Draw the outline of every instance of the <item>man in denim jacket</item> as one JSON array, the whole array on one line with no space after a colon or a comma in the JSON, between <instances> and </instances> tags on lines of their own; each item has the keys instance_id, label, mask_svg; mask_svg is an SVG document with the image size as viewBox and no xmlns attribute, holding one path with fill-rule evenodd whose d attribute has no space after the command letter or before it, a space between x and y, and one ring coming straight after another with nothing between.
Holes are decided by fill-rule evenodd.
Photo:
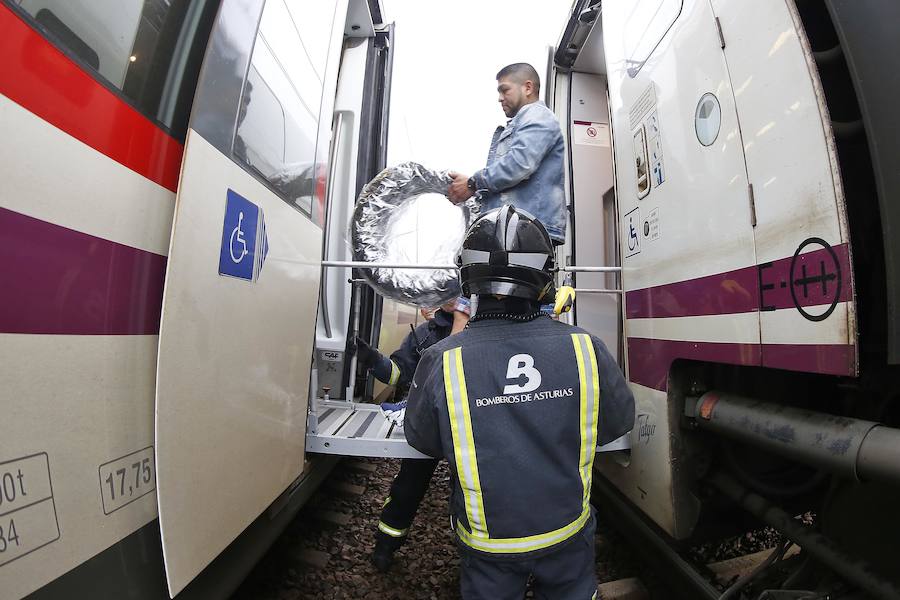
<instances>
[{"instance_id":1,"label":"man in denim jacket","mask_svg":"<svg viewBox=\"0 0 900 600\"><path fill-rule=\"evenodd\" d=\"M452 202L461 203L480 191L482 212L509 204L530 212L543 224L555 244L562 244L565 239L567 216L565 203L563 165L564 143L559 124L554 114L539 100L540 84L539 76L533 67L526 63L516 63L503 68L497 75L499 100L504 112L511 119L505 127L498 127L493 136L487 160L487 166L470 177L454 172L449 173L453 179L447 194Z\"/></svg>"}]
</instances>

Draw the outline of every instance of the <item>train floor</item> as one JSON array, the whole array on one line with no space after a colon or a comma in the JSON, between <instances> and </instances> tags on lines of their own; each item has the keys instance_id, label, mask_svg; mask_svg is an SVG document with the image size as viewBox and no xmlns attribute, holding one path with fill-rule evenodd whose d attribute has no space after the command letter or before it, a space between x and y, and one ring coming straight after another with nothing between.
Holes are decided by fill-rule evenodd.
<instances>
[{"instance_id":1,"label":"train floor","mask_svg":"<svg viewBox=\"0 0 900 600\"><path fill-rule=\"evenodd\" d=\"M400 461L389 459L346 459L339 463L327 481L313 496L233 596L232 600L359 599L399 599L447 600L459 598L457 550L447 525L448 473L445 462L438 467L405 546L398 551L392 569L386 574L379 573L368 561L381 508ZM621 536L602 520L601 513L596 540L597 574L600 583L632 577L647 579L641 564Z\"/></svg>"}]
</instances>

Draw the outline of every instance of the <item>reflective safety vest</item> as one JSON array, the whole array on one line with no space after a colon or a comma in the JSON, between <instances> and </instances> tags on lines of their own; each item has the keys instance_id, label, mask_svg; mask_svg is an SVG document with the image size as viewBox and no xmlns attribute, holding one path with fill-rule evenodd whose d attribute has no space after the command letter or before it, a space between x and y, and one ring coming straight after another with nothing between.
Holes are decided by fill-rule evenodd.
<instances>
[{"instance_id":1,"label":"reflective safety vest","mask_svg":"<svg viewBox=\"0 0 900 600\"><path fill-rule=\"evenodd\" d=\"M533 322L479 321L464 332L446 339L424 354L414 378L406 414L405 433L410 445L431 456L446 456L453 478L451 509L455 533L465 549L491 556L546 553L575 536L589 522L592 470L596 446L626 434L634 423L634 402L623 375L601 341L582 330L541 317Z\"/></svg>"}]
</instances>

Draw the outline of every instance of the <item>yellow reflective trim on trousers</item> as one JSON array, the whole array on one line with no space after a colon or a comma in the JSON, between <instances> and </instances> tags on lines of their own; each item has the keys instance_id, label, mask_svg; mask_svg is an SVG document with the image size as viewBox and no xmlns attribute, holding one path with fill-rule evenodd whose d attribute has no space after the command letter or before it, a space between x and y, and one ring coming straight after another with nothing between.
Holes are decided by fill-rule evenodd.
<instances>
[{"instance_id":1,"label":"yellow reflective trim on trousers","mask_svg":"<svg viewBox=\"0 0 900 600\"><path fill-rule=\"evenodd\" d=\"M538 535L516 538L480 538L468 533L461 523L457 522L456 532L462 542L474 549L489 553L513 554L530 552L552 546L562 542L579 533L587 522L590 516L590 506L587 506L579 517L571 523L563 527L553 531Z\"/></svg>"},{"instance_id":2,"label":"yellow reflective trim on trousers","mask_svg":"<svg viewBox=\"0 0 900 600\"><path fill-rule=\"evenodd\" d=\"M462 369L461 348L456 348L444 352L443 357L444 379L457 475L463 495L467 519L473 535L477 537L488 537L487 528L484 518L484 510L473 437L464 376Z\"/></svg>"},{"instance_id":3,"label":"yellow reflective trim on trousers","mask_svg":"<svg viewBox=\"0 0 900 600\"><path fill-rule=\"evenodd\" d=\"M400 377L400 371L398 367L395 362L391 359L391 374L387 385L395 386Z\"/></svg>"},{"instance_id":4,"label":"yellow reflective trim on trousers","mask_svg":"<svg viewBox=\"0 0 900 600\"><path fill-rule=\"evenodd\" d=\"M378 529L384 533L393 537L404 537L408 531L408 529L399 530L391 527L379 520Z\"/></svg>"},{"instance_id":5,"label":"yellow reflective trim on trousers","mask_svg":"<svg viewBox=\"0 0 900 600\"><path fill-rule=\"evenodd\" d=\"M382 509L386 507L390 502L393 499L390 497L391 496L387 497L382 506Z\"/></svg>"}]
</instances>

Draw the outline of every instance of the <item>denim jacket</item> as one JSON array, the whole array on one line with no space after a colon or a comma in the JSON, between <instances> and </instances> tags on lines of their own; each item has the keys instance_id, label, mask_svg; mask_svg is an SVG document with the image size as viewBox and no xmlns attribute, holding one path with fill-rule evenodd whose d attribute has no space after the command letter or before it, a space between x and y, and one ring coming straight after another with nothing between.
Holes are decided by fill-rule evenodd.
<instances>
[{"instance_id":1,"label":"denim jacket","mask_svg":"<svg viewBox=\"0 0 900 600\"><path fill-rule=\"evenodd\" d=\"M505 127L498 127L493 136L485 168L476 172L473 177L481 196L481 207L484 212L508 204L527 210L541 221L554 241L564 242L567 222L567 214L565 202L563 166L564 142L559 124L554 114L542 102L538 101L522 107Z\"/></svg>"}]
</instances>

